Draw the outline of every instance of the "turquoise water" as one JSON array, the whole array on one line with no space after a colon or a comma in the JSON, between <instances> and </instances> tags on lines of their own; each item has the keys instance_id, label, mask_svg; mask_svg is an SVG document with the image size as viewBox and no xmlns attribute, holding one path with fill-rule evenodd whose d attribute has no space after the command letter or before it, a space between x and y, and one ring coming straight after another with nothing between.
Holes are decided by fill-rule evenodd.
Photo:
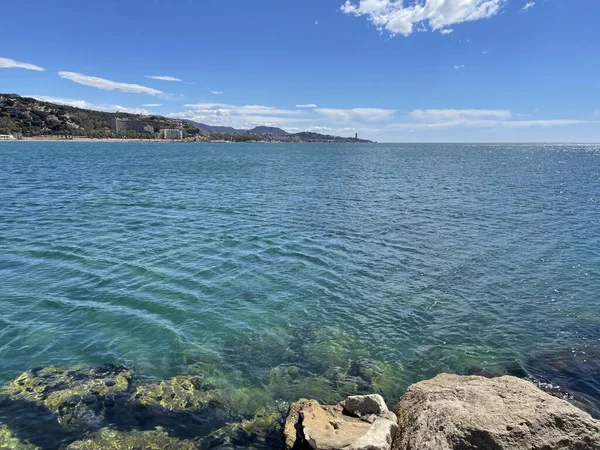
<instances>
[{"instance_id":1,"label":"turquoise water","mask_svg":"<svg viewBox=\"0 0 600 450\"><path fill-rule=\"evenodd\" d=\"M207 373L237 387L256 387L283 401L306 395L331 401L345 393L343 385L333 383L331 373L347 371L354 361L366 358L386 368L389 379L383 389L390 403L410 383L446 371L463 373L476 366L499 372L522 366L535 375L584 393L593 401L600 398L600 145L329 145L74 143L14 143L0 144L0 382L4 382L35 366L126 363L152 376L167 377L190 371ZM273 378L292 367L297 371L284 384Z\"/></svg>"}]
</instances>

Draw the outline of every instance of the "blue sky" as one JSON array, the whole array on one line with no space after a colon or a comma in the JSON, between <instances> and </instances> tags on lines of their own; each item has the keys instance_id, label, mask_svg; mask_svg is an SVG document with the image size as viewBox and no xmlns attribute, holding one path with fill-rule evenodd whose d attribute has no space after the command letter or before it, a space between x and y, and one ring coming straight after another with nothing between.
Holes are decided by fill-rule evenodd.
<instances>
[{"instance_id":1,"label":"blue sky","mask_svg":"<svg viewBox=\"0 0 600 450\"><path fill-rule=\"evenodd\" d=\"M102 110L144 112L192 119L210 124L249 128L258 125L278 126L290 131L311 130L338 135L358 135L383 142L462 141L600 141L600 1L596 0L193 0L107 0L100 2L73 0L2 0L2 40L0 44L0 92L10 92Z\"/></svg>"}]
</instances>

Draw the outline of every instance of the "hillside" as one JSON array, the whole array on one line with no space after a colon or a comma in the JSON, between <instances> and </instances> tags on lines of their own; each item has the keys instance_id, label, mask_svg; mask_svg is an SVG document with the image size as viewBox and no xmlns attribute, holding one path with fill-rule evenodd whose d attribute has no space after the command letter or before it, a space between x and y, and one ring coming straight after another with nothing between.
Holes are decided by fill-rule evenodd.
<instances>
[{"instance_id":1,"label":"hillside","mask_svg":"<svg viewBox=\"0 0 600 450\"><path fill-rule=\"evenodd\" d=\"M23 137L48 136L66 136L100 138L116 138L147 139L156 137L160 129L167 128L181 128L185 137L203 136L208 137L208 133L202 131L181 120L167 118L159 116L146 116L124 113L114 113L83 109L65 105L61 105L42 101L33 98L21 97L16 94L0 94L0 134L22 133ZM114 132L110 130L110 121L115 118L140 120L144 126L152 127L152 131L143 132L127 131Z\"/></svg>"},{"instance_id":2,"label":"hillside","mask_svg":"<svg viewBox=\"0 0 600 450\"><path fill-rule=\"evenodd\" d=\"M13 94L0 94L0 135L14 135L25 138L41 136L60 137L82 137L104 139L118 138L123 139L160 139L159 130L164 129L180 129L184 140L193 141L220 141L243 142L265 141L270 142L329 142L346 143L371 142L365 140L324 135L306 132L291 134L279 128L259 126L249 130L240 130L229 127L212 126L187 120L151 115L140 115L125 113L114 113L91 110L46 102ZM115 118L137 120L142 124L138 131L112 131L110 125L111 120Z\"/></svg>"}]
</instances>

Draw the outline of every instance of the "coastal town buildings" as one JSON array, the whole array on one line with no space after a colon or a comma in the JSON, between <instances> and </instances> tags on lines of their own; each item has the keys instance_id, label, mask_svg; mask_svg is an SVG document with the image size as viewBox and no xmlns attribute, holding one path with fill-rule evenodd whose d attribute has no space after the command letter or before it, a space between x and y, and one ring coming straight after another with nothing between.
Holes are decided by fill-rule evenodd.
<instances>
[{"instance_id":1,"label":"coastal town buildings","mask_svg":"<svg viewBox=\"0 0 600 450\"><path fill-rule=\"evenodd\" d=\"M179 140L183 139L183 130L181 129L161 129L160 132L162 138L164 139L175 140Z\"/></svg>"},{"instance_id":2,"label":"coastal town buildings","mask_svg":"<svg viewBox=\"0 0 600 450\"><path fill-rule=\"evenodd\" d=\"M154 127L151 125L146 125L148 126L144 126L144 132L150 133L154 133Z\"/></svg>"},{"instance_id":3,"label":"coastal town buildings","mask_svg":"<svg viewBox=\"0 0 600 450\"><path fill-rule=\"evenodd\" d=\"M123 119L113 118L110 122L110 126L111 130L116 132L123 131L127 131L144 132L144 126L142 121L134 119Z\"/></svg>"}]
</instances>

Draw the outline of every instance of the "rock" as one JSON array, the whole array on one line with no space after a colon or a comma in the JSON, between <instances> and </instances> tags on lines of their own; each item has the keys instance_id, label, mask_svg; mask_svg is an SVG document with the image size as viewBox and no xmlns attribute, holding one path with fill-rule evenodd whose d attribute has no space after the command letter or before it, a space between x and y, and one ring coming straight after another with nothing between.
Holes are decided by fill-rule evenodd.
<instances>
[{"instance_id":1,"label":"rock","mask_svg":"<svg viewBox=\"0 0 600 450\"><path fill-rule=\"evenodd\" d=\"M171 436L183 439L191 439L206 435L226 425L244 419L232 411L230 400L226 393L216 388L203 377L195 375L181 375L165 380L150 379L137 374L131 368L113 365L96 368L64 368L52 367L25 372L0 390L0 421L4 421L38 447L47 448L59 448L53 443L79 441L94 432L111 427L121 430L153 430L159 427ZM19 417L29 418L20 421Z\"/></svg>"},{"instance_id":2,"label":"rock","mask_svg":"<svg viewBox=\"0 0 600 450\"><path fill-rule=\"evenodd\" d=\"M4 425L0 425L0 449L5 450L38 450L38 447L22 441L16 437L12 431L8 427Z\"/></svg>"},{"instance_id":3,"label":"rock","mask_svg":"<svg viewBox=\"0 0 600 450\"><path fill-rule=\"evenodd\" d=\"M167 380L145 385L138 386L133 396L136 401L145 406L159 406L170 411L192 411L201 409L211 402L220 400L220 391L216 390L200 376L180 375Z\"/></svg>"},{"instance_id":4,"label":"rock","mask_svg":"<svg viewBox=\"0 0 600 450\"><path fill-rule=\"evenodd\" d=\"M373 395L355 396L350 396L340 404L346 412L357 417L364 418L370 421L372 417L381 415L388 410L384 400L380 395L374 394Z\"/></svg>"},{"instance_id":5,"label":"rock","mask_svg":"<svg viewBox=\"0 0 600 450\"><path fill-rule=\"evenodd\" d=\"M390 450L397 427L395 415L386 409L379 414L372 414L369 421L345 414L342 404L334 406L322 406L314 400L303 399L291 405L289 411L284 428L285 448L287 449L308 447L314 450L367 450ZM370 405L371 410L377 409L371 404L372 400L360 400L355 398L348 403L352 405L363 405L366 411L370 410L365 405Z\"/></svg>"},{"instance_id":6,"label":"rock","mask_svg":"<svg viewBox=\"0 0 600 450\"><path fill-rule=\"evenodd\" d=\"M67 447L67 450L128 450L133 449L156 450L195 450L198 448L193 441L176 439L168 436L165 432L160 429L149 431L138 431L124 432L108 429L102 429L88 439L74 442Z\"/></svg>"},{"instance_id":7,"label":"rock","mask_svg":"<svg viewBox=\"0 0 600 450\"><path fill-rule=\"evenodd\" d=\"M29 403L45 409L56 416L58 423L65 428L94 429L100 429L105 415L114 405L127 398L134 373L129 367L109 365L97 368L73 369L67 368L51 367L25 372L0 390L0 395L5 396L11 401L20 401Z\"/></svg>"},{"instance_id":8,"label":"rock","mask_svg":"<svg viewBox=\"0 0 600 450\"><path fill-rule=\"evenodd\" d=\"M392 450L416 450L485 449L502 450L541 449L547 450L562 449L587 450L600 449L600 423L588 414L565 401L547 394L528 381L509 376L489 379L477 376L463 376L442 374L432 379L411 385L396 407L399 429Z\"/></svg>"},{"instance_id":9,"label":"rock","mask_svg":"<svg viewBox=\"0 0 600 450\"><path fill-rule=\"evenodd\" d=\"M282 448L282 431L281 427L283 415L281 412L273 411L264 409L256 413L253 419L227 425L216 431L196 441L200 450L219 449L246 449L250 448L254 450L269 450Z\"/></svg>"}]
</instances>

